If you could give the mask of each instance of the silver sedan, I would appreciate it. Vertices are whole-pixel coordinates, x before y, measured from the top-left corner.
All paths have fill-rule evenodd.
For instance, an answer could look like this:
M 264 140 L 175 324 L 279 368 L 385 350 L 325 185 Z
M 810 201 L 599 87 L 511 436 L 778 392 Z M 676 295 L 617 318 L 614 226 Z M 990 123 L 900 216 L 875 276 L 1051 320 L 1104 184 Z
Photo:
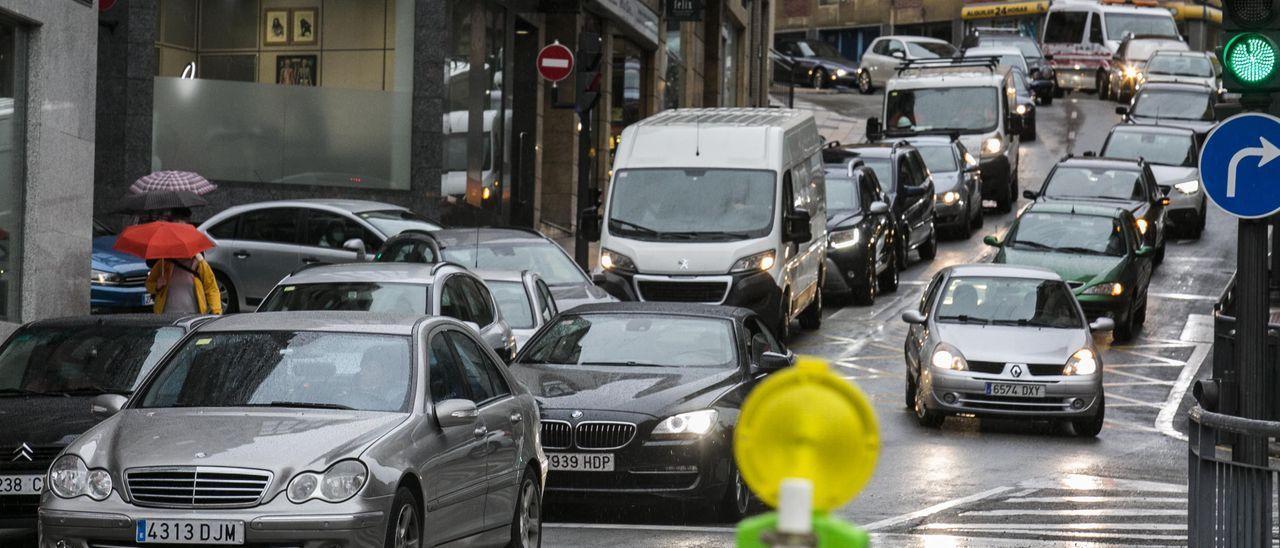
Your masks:
M 906 374 L 905 402 L 923 426 L 939 426 L 948 414 L 1071 421 L 1077 435 L 1095 437 L 1102 427 L 1105 405 L 1102 383 L 1102 359 L 1090 332 L 1113 329 L 1115 323 L 1104 317 L 1089 325 L 1072 292 L 1057 274 L 1044 269 L 1001 265 L 964 265 L 946 268 L 934 276 L 918 309 L 905 310 L 901 317 L 910 325 L 905 344 Z
M 210 322 L 187 337 L 156 369 L 129 402 L 116 395 L 99 396 L 94 412 L 114 415 L 80 437 L 55 460 L 40 504 L 41 547 L 245 544 L 253 546 L 364 547 L 419 547 L 461 540 L 477 545 L 539 546 L 541 496 L 547 464 L 537 440 L 540 423 L 535 401 L 466 325 L 449 318 L 352 313 L 311 312 L 233 315 Z

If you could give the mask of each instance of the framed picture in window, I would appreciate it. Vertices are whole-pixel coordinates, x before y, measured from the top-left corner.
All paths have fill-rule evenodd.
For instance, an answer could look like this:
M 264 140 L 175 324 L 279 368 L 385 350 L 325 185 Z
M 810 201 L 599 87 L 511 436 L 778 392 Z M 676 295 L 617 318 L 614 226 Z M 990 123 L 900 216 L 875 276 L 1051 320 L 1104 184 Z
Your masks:
M 267 9 L 264 14 L 264 33 L 263 44 L 267 46 L 281 46 L 288 45 L 290 37 L 289 32 L 291 24 L 289 10 L 277 9 Z
M 305 86 L 316 86 L 318 82 L 318 55 L 280 55 L 276 57 L 276 74 L 277 84 L 282 85 Z
M 312 45 L 317 43 L 319 30 L 318 21 L 318 11 L 315 9 L 293 9 L 291 12 L 291 43 L 295 45 Z

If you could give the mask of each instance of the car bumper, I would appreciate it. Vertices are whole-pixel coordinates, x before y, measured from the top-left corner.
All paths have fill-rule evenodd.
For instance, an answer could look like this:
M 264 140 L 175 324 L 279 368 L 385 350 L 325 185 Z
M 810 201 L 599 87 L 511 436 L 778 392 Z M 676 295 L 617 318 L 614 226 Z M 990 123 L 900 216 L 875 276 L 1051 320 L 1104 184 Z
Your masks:
M 969 220 L 966 215 L 966 209 L 967 199 L 963 197 L 950 204 L 946 204 L 939 200 L 935 199 L 935 225 L 939 228 L 945 229 L 962 228 L 968 224 Z
M 755 272 L 726 275 L 684 276 L 651 275 L 605 271 L 600 286 L 620 301 L 692 302 L 744 307 L 755 311 L 768 321 L 776 321 L 780 315 L 781 291 L 774 279 L 766 272 Z M 681 284 L 708 284 L 701 287 L 713 287 L 720 289 L 703 295 L 681 289 Z
M 1095 90 L 1097 86 L 1096 75 L 1096 69 L 1055 69 L 1055 77 L 1058 88 L 1080 90 Z
M 982 192 L 985 197 L 997 197 L 1002 195 L 1009 189 L 1011 164 L 1007 156 L 1002 154 L 995 156 L 985 156 L 980 159 L 980 169 L 982 181 Z
M 1034 80 L 1031 84 L 1031 90 L 1037 97 L 1044 98 L 1052 96 L 1055 85 L 1055 80 L 1053 79 L 1046 78 Z
M 1083 295 L 1077 294 L 1077 298 L 1089 321 L 1091 322 L 1101 317 L 1108 317 L 1118 321 L 1123 320 L 1130 309 L 1130 298 L 1128 294 L 1117 297 L 1102 295 Z
M 976 373 L 947 371 L 931 368 L 927 387 L 931 398 L 929 408 L 951 414 L 1040 418 L 1071 418 L 1091 415 L 1095 413 L 1102 391 L 1100 375 L 1076 377 L 1055 376 L 1033 377 L 1026 379 L 1012 379 Z M 987 395 L 986 388 L 992 382 L 1015 384 L 1036 384 L 1045 386 L 1043 397 L 1027 398 Z
M 91 287 L 91 309 L 96 310 L 149 310 L 155 302 L 144 286 L 114 286 L 104 285 L 93 283 Z
M 824 291 L 830 294 L 842 294 L 865 288 L 868 282 L 866 274 L 868 268 L 867 264 L 869 251 L 865 245 L 856 245 L 842 249 L 828 248 L 825 273 Z
M 1206 198 L 1203 192 L 1197 192 L 1193 194 L 1185 194 L 1175 189 L 1169 194 L 1170 204 L 1166 208 L 1169 224 L 1179 227 L 1196 225 L 1204 211 Z
M 274 548 L 281 545 L 299 548 L 346 548 L 382 546 L 385 540 L 386 514 L 384 508 L 390 505 L 391 497 L 376 499 L 354 499 L 345 503 L 333 504 L 314 501 L 299 505 L 291 504 L 281 493 L 272 501 L 259 507 L 240 509 L 167 509 L 138 507 L 124 501 L 116 494 L 101 502 L 88 502 L 85 498 L 64 500 L 47 493 L 39 515 L 40 548 L 95 548 L 99 546 L 130 548 L 140 545 L 137 541 L 138 520 L 228 520 L 244 522 L 244 546 L 255 548 Z
M 576 472 L 557 470 L 549 472 L 545 490 L 547 503 L 583 503 L 598 504 L 603 501 L 626 502 L 698 501 L 713 502 L 720 500 L 731 481 L 732 455 L 730 437 L 722 431 L 698 440 L 634 440 L 626 447 L 614 451 L 548 450 L 546 452 L 614 453 L 615 469 L 611 472 Z

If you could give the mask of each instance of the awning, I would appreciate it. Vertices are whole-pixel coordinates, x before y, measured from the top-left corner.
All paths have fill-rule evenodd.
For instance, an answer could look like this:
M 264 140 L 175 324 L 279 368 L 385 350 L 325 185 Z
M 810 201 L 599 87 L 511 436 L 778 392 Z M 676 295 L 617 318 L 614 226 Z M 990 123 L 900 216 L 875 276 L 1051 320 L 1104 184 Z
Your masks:
M 1220 9 L 1211 6 L 1195 4 L 1179 4 L 1166 4 L 1166 8 L 1170 10 L 1175 20 L 1203 20 L 1210 21 L 1217 24 L 1221 24 L 1222 20 L 1222 14 Z
M 968 5 L 962 8 L 962 18 L 966 20 L 977 19 L 985 19 L 1005 17 L 1019 17 L 1047 13 L 1049 1 L 1032 1 L 1030 2 L 1011 2 Z

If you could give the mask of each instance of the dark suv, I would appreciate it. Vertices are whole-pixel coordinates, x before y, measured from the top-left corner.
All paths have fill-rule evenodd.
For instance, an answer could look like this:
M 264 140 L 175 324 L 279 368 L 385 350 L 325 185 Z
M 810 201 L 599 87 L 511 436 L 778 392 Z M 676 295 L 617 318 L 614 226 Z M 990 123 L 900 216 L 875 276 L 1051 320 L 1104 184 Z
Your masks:
M 873 171 L 888 201 L 890 212 L 897 222 L 895 229 L 898 239 L 896 247 L 899 268 L 906 268 L 909 251 L 916 250 L 922 260 L 933 260 L 937 250 L 937 231 L 935 225 L 935 186 L 924 160 L 919 151 L 906 141 L 900 141 L 858 145 L 830 149 L 824 152 L 824 161 L 829 163 L 859 160 Z

